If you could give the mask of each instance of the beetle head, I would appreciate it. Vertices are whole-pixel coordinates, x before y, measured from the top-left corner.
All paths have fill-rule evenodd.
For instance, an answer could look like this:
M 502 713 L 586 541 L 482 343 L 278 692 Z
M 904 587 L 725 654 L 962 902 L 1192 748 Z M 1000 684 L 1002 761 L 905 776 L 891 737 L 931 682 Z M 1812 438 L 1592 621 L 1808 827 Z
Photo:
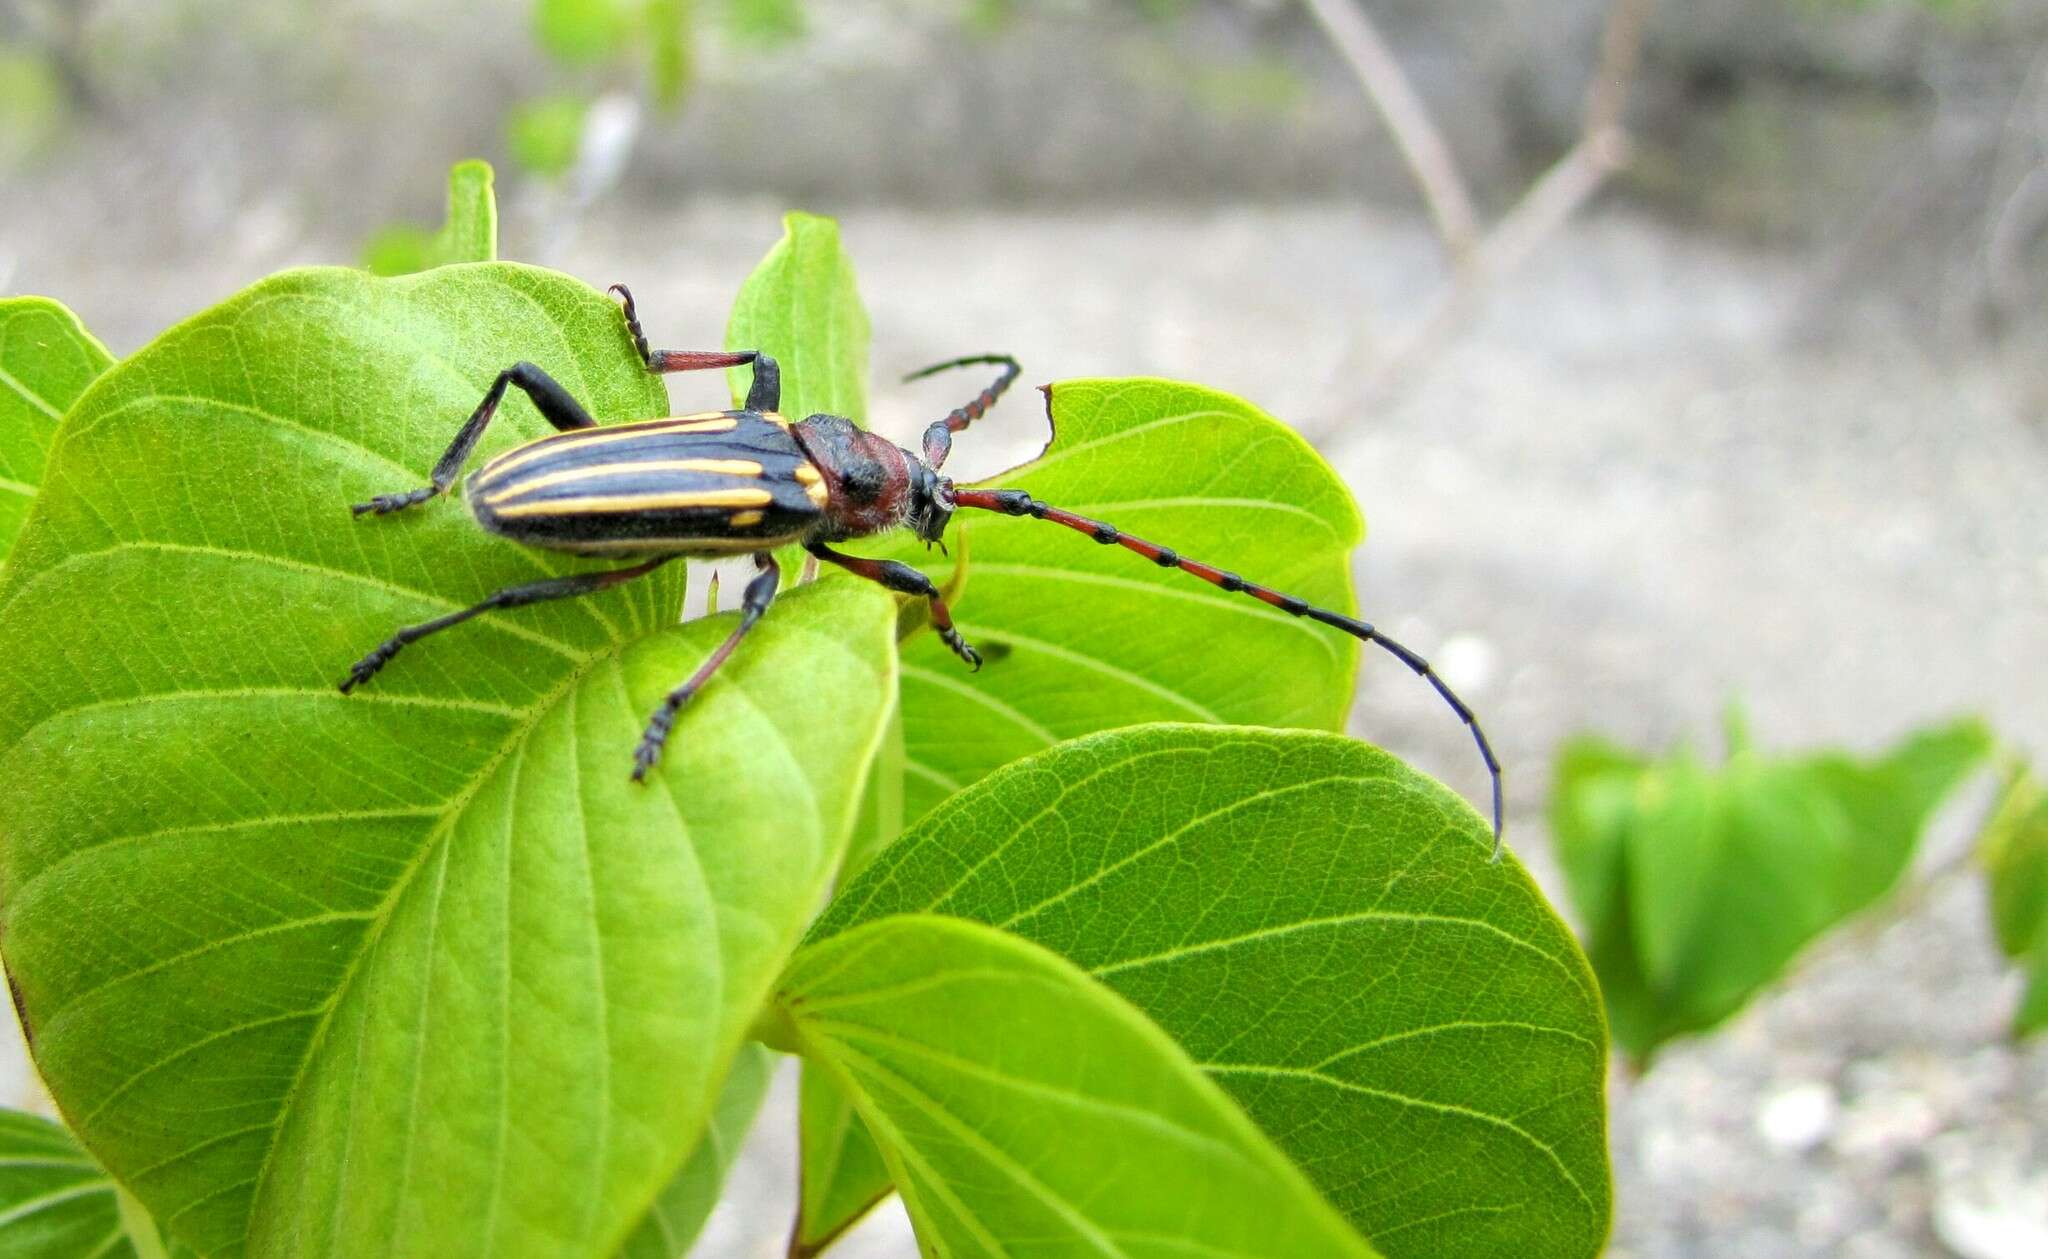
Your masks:
M 926 545 L 939 542 L 955 509 L 952 481 L 938 473 L 925 461 L 906 451 L 911 487 L 910 505 L 906 522 Z

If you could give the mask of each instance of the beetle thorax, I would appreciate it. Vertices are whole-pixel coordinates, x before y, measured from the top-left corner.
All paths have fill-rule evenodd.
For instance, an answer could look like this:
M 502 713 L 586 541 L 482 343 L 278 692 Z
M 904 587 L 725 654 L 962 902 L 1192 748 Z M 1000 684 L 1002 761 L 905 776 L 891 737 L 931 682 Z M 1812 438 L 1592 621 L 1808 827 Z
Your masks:
M 877 435 L 859 429 L 842 416 L 812 415 L 793 427 L 792 432 L 823 475 L 829 494 L 822 521 L 813 536 L 818 541 L 836 541 L 872 535 L 914 522 L 931 503 L 936 476 L 918 457 Z

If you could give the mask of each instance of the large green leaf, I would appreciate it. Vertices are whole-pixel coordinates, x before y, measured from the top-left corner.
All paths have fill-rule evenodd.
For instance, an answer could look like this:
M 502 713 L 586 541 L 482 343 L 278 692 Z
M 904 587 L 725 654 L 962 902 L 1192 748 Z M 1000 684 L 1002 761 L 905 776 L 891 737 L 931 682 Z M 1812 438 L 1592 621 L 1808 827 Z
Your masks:
M 972 675 L 930 634 L 904 644 L 902 679 L 908 780 L 906 816 L 914 818 L 1001 765 L 1078 735 L 1149 721 L 1190 721 L 1341 730 L 1353 693 L 1359 644 L 1339 631 L 1301 620 L 1041 521 L 962 511 L 954 528 L 971 536 L 972 563 L 953 614 L 962 633 L 991 657 Z M 1341 612 L 1353 611 L 1348 555 L 1361 539 L 1362 522 L 1347 488 L 1297 434 L 1247 402 L 1200 386 L 1148 379 L 1065 381 L 1049 387 L 1048 412 L 1057 437 L 1040 459 L 985 484 L 1016 488 Z M 901 536 L 888 546 L 866 549 L 926 566 L 936 582 L 949 578 L 948 562 Z
M 647 712 L 729 630 L 730 618 L 675 628 L 683 565 L 603 595 L 492 614 L 412 647 L 356 696 L 334 694 L 334 679 L 394 627 L 467 605 L 492 590 L 579 565 L 483 537 L 458 503 L 435 501 L 399 517 L 352 520 L 345 504 L 418 483 L 498 370 L 522 357 L 542 365 L 606 421 L 664 414 L 662 386 L 639 367 L 614 303 L 564 275 L 487 263 L 383 281 L 345 269 L 283 273 L 181 326 L 105 375 L 72 411 L 0 595 L 0 926 L 38 1065 L 83 1141 L 173 1230 L 209 1254 L 598 1254 L 621 1242 L 697 1142 L 733 1053 L 837 863 L 894 686 L 891 602 L 865 583 L 837 580 L 789 594 L 680 723 L 655 784 L 628 783 L 629 756 Z M 483 445 L 486 456 L 548 429 L 516 393 Z
M 1989 751 L 1989 736 L 1980 723 L 1964 721 L 1914 734 L 1882 757 L 1867 761 L 1834 752 L 1778 759 L 1738 745 L 1720 770 L 1706 766 L 1688 752 L 1654 764 L 1593 739 L 1570 742 L 1560 753 L 1551 820 L 1568 886 L 1587 932 L 1588 953 L 1599 975 L 1616 1041 L 1641 1060 L 1673 1036 L 1711 1027 L 1740 1008 L 1821 932 L 1885 895 L 1905 871 L 1932 811 Z
M 1604 1136 L 1605 1037 L 1594 980 L 1567 931 L 1516 863 L 1490 864 L 1490 827 L 1462 799 L 1380 751 L 1337 735 L 1161 724 L 1096 734 L 1002 769 L 924 818 L 839 894 L 805 947 L 886 915 L 925 911 L 983 920 L 1053 949 L 1117 991 L 1172 1035 L 1377 1247 L 1391 1256 L 1592 1255 L 1607 1235 L 1610 1195 Z M 1034 1051 L 1055 1058 L 1068 1051 L 1057 1034 L 1040 1034 Z
M 684 1259 L 719 1200 L 725 1178 L 762 1103 L 774 1069 L 775 1055 L 757 1044 L 748 1044 L 739 1052 L 710 1121 L 689 1161 L 662 1191 L 645 1217 L 618 1253 L 617 1259 Z
M 67 308 L 45 297 L 0 298 L 0 561 L 9 553 L 42 482 L 48 452 L 60 419 L 86 387 L 112 363 L 112 357 Z
M 831 1071 L 877 1133 L 927 1254 L 1151 1257 L 1364 1256 L 1372 1254 L 1278 1151 L 1158 1027 L 1071 964 L 1043 948 L 986 926 L 936 916 L 904 915 L 871 922 L 800 950 L 779 988 L 802 1051 Z
M 141 1259 L 122 1221 L 117 1186 L 61 1126 L 30 1114 L 0 1108 L 0 1253 L 12 1259 Z
M 794 420 L 822 412 L 866 424 L 870 322 L 859 295 L 851 260 L 842 248 L 837 224 L 831 219 L 794 211 L 784 217 L 784 234 L 742 285 L 729 318 L 726 340 L 729 349 L 760 349 L 777 359 L 782 375 L 782 412 Z M 747 394 L 752 369 L 740 367 L 729 375 L 736 403 Z
M 2000 949 L 2026 969 L 2028 981 L 2014 1020 L 2014 1033 L 2022 1037 L 2048 1028 L 2048 792 L 2027 769 L 2015 767 L 2008 777 L 2000 802 L 1981 839 L 1980 854 L 1987 871 L 1991 914 Z

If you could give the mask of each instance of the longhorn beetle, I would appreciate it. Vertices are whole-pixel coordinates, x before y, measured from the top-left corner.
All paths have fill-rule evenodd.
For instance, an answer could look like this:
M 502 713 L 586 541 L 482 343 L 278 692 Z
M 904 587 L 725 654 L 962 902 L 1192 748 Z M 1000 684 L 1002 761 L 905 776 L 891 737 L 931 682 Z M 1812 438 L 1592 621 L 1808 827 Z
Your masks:
M 466 483 L 464 497 L 481 528 L 526 545 L 581 554 L 636 558 L 626 567 L 554 578 L 502 589 L 472 607 L 400 630 L 355 664 L 339 687 L 345 693 L 367 682 L 409 643 L 488 611 L 602 591 L 647 574 L 677 557 L 751 553 L 758 571 L 745 589 L 739 623 L 718 648 L 652 714 L 634 753 L 631 777 L 638 782 L 657 761 L 679 711 L 727 659 L 768 608 L 780 581 L 771 549 L 790 543 L 894 592 L 924 598 L 940 640 L 974 670 L 982 658 L 956 631 L 945 602 L 929 578 L 907 564 L 845 555 L 831 544 L 907 526 L 927 544 L 939 542 L 954 511 L 969 508 L 1051 522 L 1301 618 L 1305 617 L 1382 647 L 1431 684 L 1471 731 L 1490 776 L 1496 859 L 1502 830 L 1502 782 L 1499 762 L 1473 713 L 1422 657 L 1369 625 L 1038 500 L 1022 490 L 962 490 L 940 473 L 955 435 L 980 418 L 1017 379 L 1021 366 L 1009 355 L 974 355 L 936 364 L 906 379 L 966 366 L 995 365 L 1000 373 L 978 396 L 927 427 L 919 456 L 834 415 L 816 414 L 793 424 L 779 414 L 779 367 L 765 352 L 650 350 L 629 290 L 616 284 L 628 332 L 643 362 L 654 374 L 750 365 L 753 377 L 744 408 L 600 427 L 558 382 L 526 361 L 500 373 L 432 470 L 430 485 L 353 505 L 356 516 L 397 512 L 447 492 L 487 428 L 509 385 L 519 387 L 557 431 L 487 461 Z

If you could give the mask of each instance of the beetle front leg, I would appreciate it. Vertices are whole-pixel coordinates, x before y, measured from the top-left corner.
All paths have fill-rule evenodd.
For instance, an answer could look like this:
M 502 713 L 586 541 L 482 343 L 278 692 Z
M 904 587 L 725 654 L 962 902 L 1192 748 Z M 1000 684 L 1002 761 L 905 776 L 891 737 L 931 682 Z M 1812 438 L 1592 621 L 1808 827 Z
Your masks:
M 894 592 L 927 599 L 932 624 L 942 641 L 971 668 L 978 671 L 983 662 L 980 653 L 963 639 L 954 627 L 949 611 L 939 591 L 927 576 L 915 568 L 897 561 L 886 561 L 853 556 L 839 552 L 822 543 L 806 543 L 806 550 L 820 559 L 834 564 L 856 575 L 875 582 Z
M 753 556 L 760 573 L 747 585 L 742 601 L 740 622 L 726 639 L 687 680 L 670 692 L 652 715 L 634 755 L 633 781 L 643 781 L 647 773 L 657 762 L 679 711 L 725 662 L 766 611 L 778 590 L 780 571 L 771 554 L 763 552 Z
M 443 493 L 461 471 L 494 416 L 509 385 L 516 385 L 527 394 L 543 417 L 557 430 L 565 432 L 596 426 L 594 420 L 565 388 L 535 365 L 523 361 L 500 373 L 433 469 L 430 486 L 402 492 L 375 496 L 371 501 L 352 505 L 354 515 L 384 514 L 408 508 Z

